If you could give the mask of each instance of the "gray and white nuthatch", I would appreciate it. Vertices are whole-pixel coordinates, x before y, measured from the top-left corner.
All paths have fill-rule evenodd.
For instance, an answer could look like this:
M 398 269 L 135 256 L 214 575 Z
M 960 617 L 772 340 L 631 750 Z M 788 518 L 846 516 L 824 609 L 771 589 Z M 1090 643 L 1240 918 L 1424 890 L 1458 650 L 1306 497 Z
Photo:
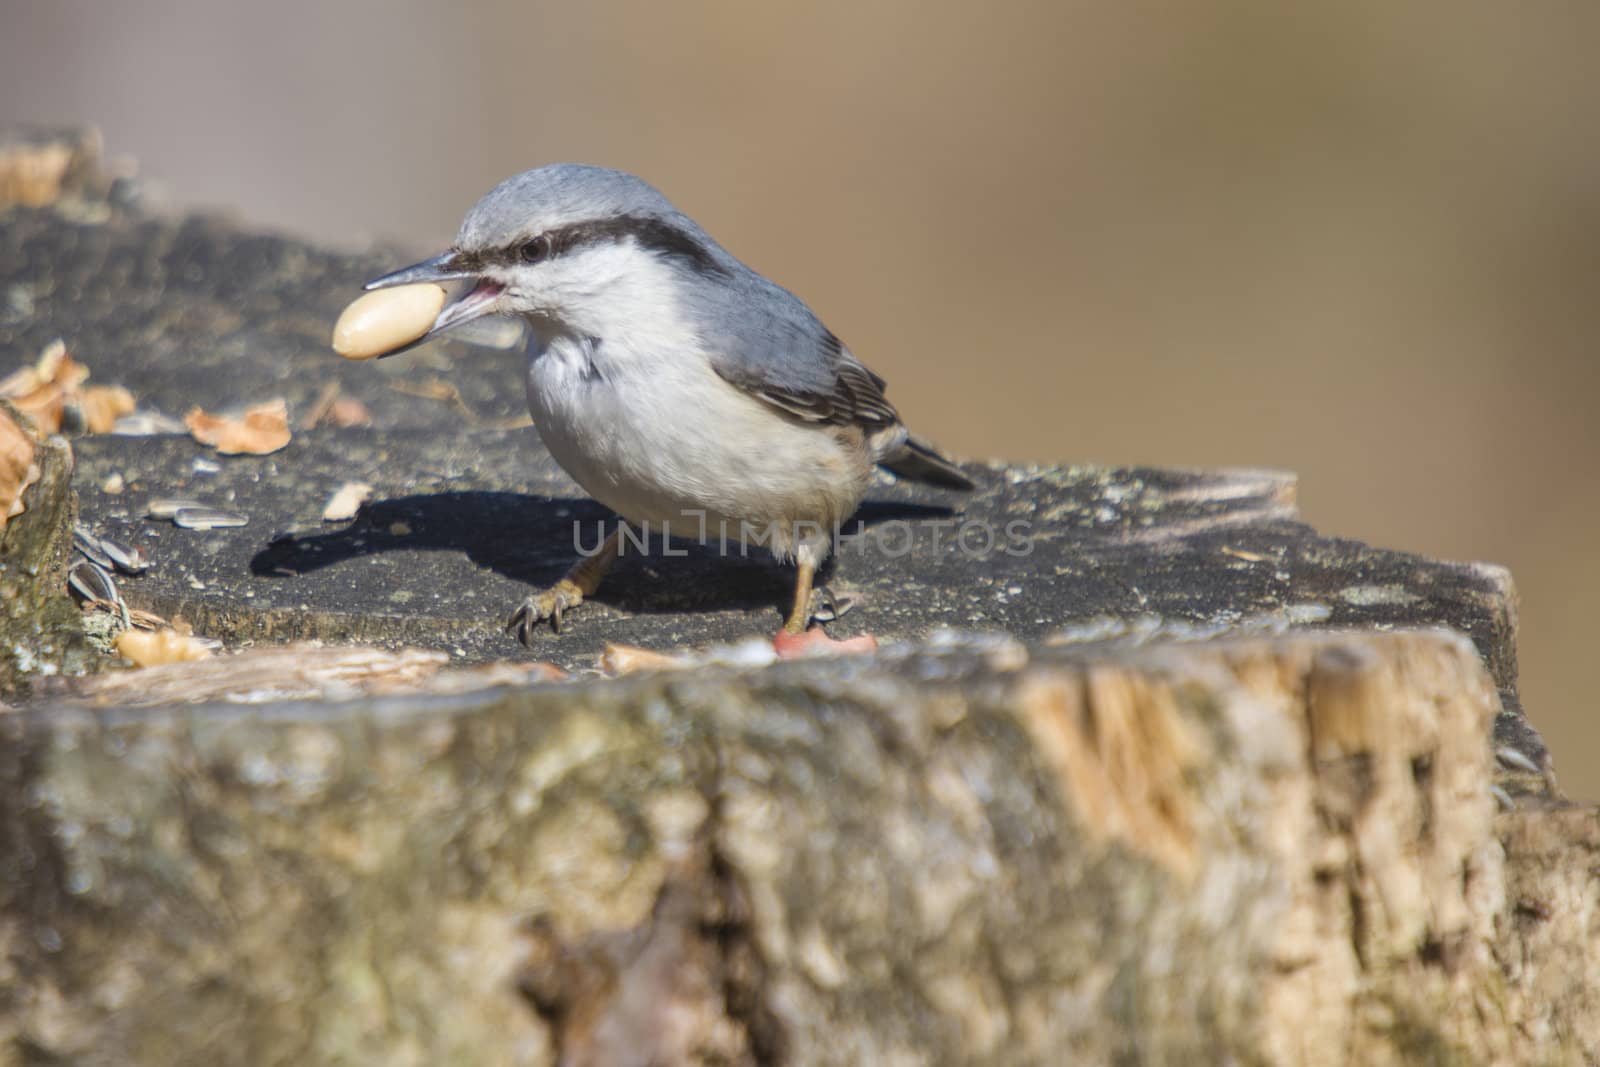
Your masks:
M 648 183 L 627 173 L 565 163 L 531 170 L 501 183 L 469 211 L 451 250 L 368 283 L 368 290 L 420 283 L 470 282 L 464 293 L 440 311 L 426 337 L 488 315 L 518 316 L 529 326 L 527 397 L 535 425 L 551 454 L 584 490 L 630 523 L 689 537 L 711 530 L 767 545 L 779 559 L 799 566 L 795 594 L 782 634 L 800 635 L 811 620 L 812 583 L 839 526 L 862 502 L 875 464 L 907 479 L 965 491 L 974 485 L 954 464 L 907 431 L 884 393 L 885 382 L 860 362 L 800 299 L 737 260 Z M 526 645 L 542 619 L 559 626 L 562 615 L 593 592 L 618 551 L 620 525 L 598 553 L 583 560 L 558 585 L 528 597 L 508 624 Z

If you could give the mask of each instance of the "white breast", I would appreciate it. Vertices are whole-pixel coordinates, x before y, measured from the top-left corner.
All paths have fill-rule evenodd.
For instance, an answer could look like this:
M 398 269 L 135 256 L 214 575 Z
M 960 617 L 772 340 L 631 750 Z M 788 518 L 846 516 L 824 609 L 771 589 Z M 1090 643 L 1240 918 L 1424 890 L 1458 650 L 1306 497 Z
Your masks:
M 531 340 L 528 398 L 535 424 L 551 454 L 585 491 L 629 521 L 688 538 L 748 540 L 769 544 L 779 557 L 789 557 L 803 544 L 811 555 L 822 554 L 835 526 L 853 512 L 864 493 L 872 465 L 866 450 L 829 428 L 800 423 L 723 381 L 672 309 L 669 287 L 664 285 L 647 300 L 637 302 L 614 323 L 596 324 L 605 333 L 599 340 L 562 333 Z

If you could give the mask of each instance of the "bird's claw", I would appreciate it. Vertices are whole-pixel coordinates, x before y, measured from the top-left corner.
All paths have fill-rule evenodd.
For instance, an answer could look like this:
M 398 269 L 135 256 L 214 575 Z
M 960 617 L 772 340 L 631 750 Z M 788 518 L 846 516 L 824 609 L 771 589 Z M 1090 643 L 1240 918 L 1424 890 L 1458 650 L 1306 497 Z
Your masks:
M 815 597 L 818 602 L 817 607 L 811 614 L 811 621 L 821 624 L 836 622 L 851 610 L 855 605 L 854 600 L 847 596 L 838 595 L 829 586 L 820 586 L 815 593 Z
M 528 595 L 512 614 L 505 627 L 508 632 L 512 632 L 523 645 L 532 647 L 534 633 L 540 623 L 549 620 L 553 632 L 560 633 L 564 613 L 582 603 L 584 596 L 582 590 L 572 580 L 564 579 L 552 587 Z

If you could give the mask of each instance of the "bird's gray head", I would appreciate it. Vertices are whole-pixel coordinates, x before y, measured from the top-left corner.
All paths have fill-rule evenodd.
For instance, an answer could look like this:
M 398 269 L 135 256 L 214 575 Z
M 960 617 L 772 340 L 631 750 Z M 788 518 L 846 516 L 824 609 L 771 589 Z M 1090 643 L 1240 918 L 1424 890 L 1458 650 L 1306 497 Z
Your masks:
M 466 216 L 452 248 L 438 256 L 371 281 L 368 290 L 424 282 L 473 281 L 471 288 L 443 309 L 428 336 L 488 314 L 524 315 L 539 326 L 588 330 L 586 320 L 665 277 L 658 267 L 680 272 L 685 279 L 704 279 L 727 275 L 736 263 L 649 183 L 623 172 L 585 165 L 558 164 L 527 171 L 501 183 L 477 203 Z

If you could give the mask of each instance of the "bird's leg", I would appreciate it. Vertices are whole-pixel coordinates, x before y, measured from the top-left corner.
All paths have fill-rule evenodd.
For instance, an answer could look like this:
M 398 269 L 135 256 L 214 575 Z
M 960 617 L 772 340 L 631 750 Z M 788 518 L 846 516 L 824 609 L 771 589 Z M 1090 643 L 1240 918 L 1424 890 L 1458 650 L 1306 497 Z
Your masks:
M 819 653 L 869 653 L 878 647 L 878 640 L 869 633 L 839 641 L 829 636 L 820 625 L 811 625 L 811 586 L 816 579 L 816 563 L 803 557 L 798 560 L 798 572 L 795 576 L 795 600 L 782 629 L 773 637 L 773 651 L 784 659 L 794 656 L 812 656 Z M 834 619 L 845 613 L 826 587 L 822 587 L 822 594 L 829 603 Z
M 808 626 L 811 618 L 811 603 L 816 565 L 808 560 L 803 559 L 798 562 L 794 599 L 791 610 L 783 626 L 783 633 L 793 635 L 804 633 Z
M 812 618 L 811 605 L 816 565 L 803 559 L 799 561 L 793 605 L 781 631 L 773 637 L 773 648 L 781 658 L 787 658 L 818 653 L 859 652 L 874 651 L 877 647 L 877 640 L 869 634 L 843 640 L 836 640 L 828 636 L 820 625 L 808 628 Z M 843 613 L 836 608 L 834 618 Z
M 531 647 L 535 627 L 548 618 L 555 633 L 560 631 L 564 612 L 582 603 L 585 598 L 593 595 L 619 554 L 623 527 L 620 523 L 594 554 L 581 558 L 555 586 L 529 595 L 516 609 L 507 624 L 507 630 L 514 632 L 521 643 Z

